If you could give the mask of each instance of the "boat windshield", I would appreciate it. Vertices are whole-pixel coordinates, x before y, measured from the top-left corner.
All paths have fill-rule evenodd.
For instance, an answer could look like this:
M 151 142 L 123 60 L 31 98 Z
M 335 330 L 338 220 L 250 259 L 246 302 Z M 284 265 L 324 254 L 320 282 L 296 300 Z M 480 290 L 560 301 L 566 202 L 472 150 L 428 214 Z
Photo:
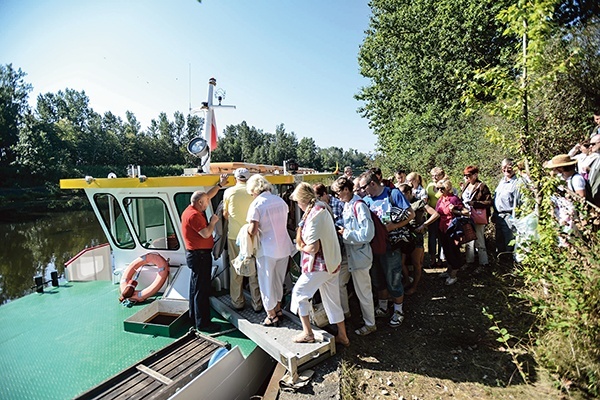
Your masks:
M 138 239 L 142 246 L 148 249 L 160 249 L 177 250 L 180 246 L 172 221 L 164 201 L 157 197 L 127 197 L 123 199 L 123 204 L 127 214 L 134 228 Z
M 102 193 L 94 195 L 94 201 L 102 218 L 102 222 L 105 226 L 105 231 L 109 232 L 111 238 L 115 245 L 122 249 L 131 249 L 135 248 L 135 244 L 133 238 L 117 200 L 113 195 L 106 193 Z

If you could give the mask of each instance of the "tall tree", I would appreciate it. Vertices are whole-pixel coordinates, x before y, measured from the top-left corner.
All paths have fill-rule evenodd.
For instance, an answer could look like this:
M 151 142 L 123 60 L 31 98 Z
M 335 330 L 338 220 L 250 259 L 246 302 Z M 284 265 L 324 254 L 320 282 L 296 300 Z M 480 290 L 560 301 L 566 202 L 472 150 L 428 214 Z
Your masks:
M 277 165 L 283 165 L 283 162 L 287 160 L 296 158 L 296 151 L 298 144 L 297 138 L 294 133 L 287 133 L 283 124 L 277 126 L 269 152 L 272 164 Z
M 600 42 L 600 18 L 580 17 L 589 24 L 575 23 L 562 27 L 550 21 L 556 20 L 556 9 L 560 9 L 561 0 L 540 0 L 529 5 L 516 4 L 501 12 L 499 18 L 507 23 L 506 35 L 521 39 L 522 47 L 514 53 L 514 63 L 508 66 L 496 65 L 482 70 L 471 83 L 467 98 L 469 105 L 496 117 L 488 122 L 488 132 L 491 139 L 541 167 L 541 162 L 558 153 L 566 153 L 575 142 L 584 140 L 591 127 L 591 112 L 600 105 L 600 78 L 600 57 L 598 53 Z M 491 101 L 481 101 L 480 93 L 486 93 Z
M 126 160 L 123 158 L 124 152 L 121 140 L 121 138 L 124 134 L 124 125 L 122 119 L 116 116 L 110 111 L 103 115 L 100 122 L 101 126 L 98 128 L 106 133 L 109 142 L 103 152 L 103 159 L 105 159 L 104 164 L 114 166 L 120 166 L 125 165 Z
M 238 125 L 238 131 L 240 142 L 239 144 L 241 152 L 241 160 L 246 162 L 261 163 L 262 161 L 254 158 L 254 154 L 255 150 L 262 145 L 265 145 L 268 141 L 268 136 L 258 129 L 253 126 L 250 128 L 244 120 L 242 123 Z M 227 160 L 231 162 L 235 160 Z
M 17 144 L 20 129 L 24 121 L 25 115 L 29 112 L 28 99 L 29 94 L 32 90 L 32 86 L 24 81 L 25 73 L 19 69 L 15 71 L 11 64 L 6 65 L 0 65 L 0 166 L 8 166 L 15 158 L 12 147 Z
M 118 136 L 123 152 L 123 165 L 134 164 L 140 164 L 142 160 L 142 154 L 145 150 L 145 147 L 139 148 L 142 144 L 143 136 L 141 133 L 141 125 L 132 111 L 126 111 L 126 121 L 122 133 Z
M 19 138 L 18 142 L 15 146 L 16 162 L 22 174 L 27 175 L 50 182 L 54 182 L 61 177 L 65 172 L 69 170 L 69 166 L 73 164 L 70 158 L 69 150 L 65 145 L 55 124 L 43 122 L 36 118 L 32 114 L 28 114 L 25 119 L 23 126 L 19 133 Z M 39 179 L 35 183 L 40 183 Z
M 514 43 L 514 38 L 501 36 L 503 25 L 495 18 L 500 10 L 515 0 L 374 0 L 370 3 L 373 14 L 367 34 L 359 52 L 360 73 L 372 81 L 356 97 L 366 103 L 360 110 L 363 116 L 368 118 L 378 138 L 378 144 L 384 160 L 389 164 L 400 162 L 406 164 L 428 146 L 439 141 L 445 142 L 444 135 L 459 131 L 465 125 L 460 121 L 464 106 L 461 101 L 462 91 L 477 69 L 489 65 L 497 65 L 504 62 L 507 45 Z M 480 130 L 473 135 L 482 135 Z
M 99 116 L 89 107 L 89 99 L 84 91 L 79 92 L 68 88 L 63 91 L 59 91 L 55 94 L 49 93 L 38 95 L 36 109 L 36 115 L 43 124 L 54 125 L 53 129 L 65 147 L 74 165 L 87 165 L 96 162 L 96 156 L 99 139 L 93 136 L 99 132 L 92 133 L 90 129 L 91 119 L 98 121 Z
M 44 122 L 49 123 L 57 122 L 62 119 L 69 121 L 75 127 L 82 131 L 86 128 L 90 117 L 94 114 L 93 110 L 89 107 L 89 99 L 84 90 L 80 92 L 68 88 L 63 91 L 59 90 L 56 94 L 52 93 L 40 94 L 37 99 L 36 109 L 38 117 Z
M 300 140 L 296 153 L 297 159 L 298 164 L 303 167 L 312 168 L 317 170 L 321 170 L 322 166 L 321 160 L 318 153 L 318 148 L 315 143 L 314 139 L 305 137 Z
M 358 150 L 354 149 L 350 149 L 345 151 L 343 157 L 343 161 L 342 165 L 339 165 L 340 169 L 348 165 L 352 167 L 353 171 L 357 172 L 366 170 L 367 166 L 369 163 L 368 157 L 363 153 L 358 152 Z
M 242 155 L 240 134 L 238 132 L 240 125 L 235 126 L 233 125 L 229 125 L 224 129 L 223 134 L 219 138 L 217 148 L 212 153 L 211 160 L 215 162 L 220 162 L 243 161 Z
M 336 167 L 343 168 L 344 159 L 343 158 L 343 149 L 341 148 L 332 146 L 332 147 L 320 149 L 319 153 L 322 161 L 323 171 L 335 171 Z
M 156 157 L 154 161 L 155 165 L 160 165 L 177 164 L 181 161 L 178 159 L 179 151 L 179 145 L 180 139 L 176 137 L 176 124 L 168 120 L 167 114 L 163 112 L 159 114 L 159 119 L 156 126 L 157 135 L 154 141 L 153 146 L 155 150 Z M 154 119 L 152 122 L 155 123 Z

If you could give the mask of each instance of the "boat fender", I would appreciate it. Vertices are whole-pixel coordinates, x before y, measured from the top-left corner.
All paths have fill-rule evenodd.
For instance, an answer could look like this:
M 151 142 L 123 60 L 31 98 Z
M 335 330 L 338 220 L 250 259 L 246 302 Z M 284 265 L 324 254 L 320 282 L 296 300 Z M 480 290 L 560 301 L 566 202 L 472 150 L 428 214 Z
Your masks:
M 215 351 L 211 357 L 208 364 L 208 367 L 210 367 L 218 361 L 227 354 L 229 350 L 223 347 Z
M 126 268 L 120 283 L 121 296 L 120 301 L 127 299 L 137 302 L 142 302 L 157 293 L 164 284 L 169 276 L 170 268 L 167 260 L 157 253 L 148 253 L 136 259 Z M 135 290 L 137 283 L 136 279 L 139 272 L 146 265 L 156 265 L 158 268 L 158 272 L 152 284 L 142 290 Z

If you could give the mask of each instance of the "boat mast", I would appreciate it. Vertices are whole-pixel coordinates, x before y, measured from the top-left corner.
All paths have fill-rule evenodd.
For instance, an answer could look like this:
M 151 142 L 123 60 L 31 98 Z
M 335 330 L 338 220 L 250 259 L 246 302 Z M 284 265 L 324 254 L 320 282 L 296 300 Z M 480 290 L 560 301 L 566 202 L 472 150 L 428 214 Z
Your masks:
M 208 84 L 208 98 L 206 103 L 205 112 L 205 116 L 204 137 L 207 143 L 210 147 L 211 139 L 211 133 L 214 115 L 212 97 L 213 99 L 213 91 L 216 84 L 216 78 L 210 78 Z M 209 151 L 206 161 L 202 167 L 204 173 L 210 173 L 210 167 L 211 155 Z
M 237 108 L 233 105 L 222 105 L 221 102 L 225 96 L 225 91 L 220 89 L 217 91 L 218 101 L 217 105 L 213 105 L 214 88 L 216 85 L 216 78 L 210 78 L 208 84 L 208 95 L 207 102 L 203 102 L 201 107 L 192 110 L 193 114 L 204 110 L 205 115 L 204 138 L 209 146 L 211 142 L 211 128 L 213 124 L 214 112 L 214 108 Z M 208 157 L 202 168 L 202 172 L 206 173 L 210 173 L 210 151 L 207 157 Z

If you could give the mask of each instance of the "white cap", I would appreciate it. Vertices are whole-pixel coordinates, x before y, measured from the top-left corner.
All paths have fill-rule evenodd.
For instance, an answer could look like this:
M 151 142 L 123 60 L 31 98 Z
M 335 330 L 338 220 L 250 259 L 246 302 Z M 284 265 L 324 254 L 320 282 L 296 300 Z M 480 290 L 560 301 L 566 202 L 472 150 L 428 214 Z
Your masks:
M 250 172 L 245 168 L 239 168 L 234 171 L 234 177 L 237 179 L 245 181 L 249 179 L 250 175 Z

